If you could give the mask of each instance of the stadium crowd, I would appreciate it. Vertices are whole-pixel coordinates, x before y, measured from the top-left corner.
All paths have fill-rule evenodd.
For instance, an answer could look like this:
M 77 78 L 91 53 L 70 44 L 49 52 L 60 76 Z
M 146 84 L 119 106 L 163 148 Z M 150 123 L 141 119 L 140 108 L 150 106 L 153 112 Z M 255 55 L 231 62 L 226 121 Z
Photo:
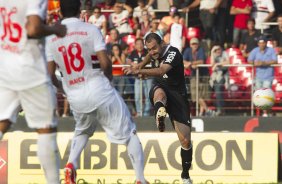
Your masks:
M 276 0 L 161 0 L 141 0 L 135 1 L 109 0 L 102 1 L 96 0 L 84 0 L 80 16 L 81 20 L 95 25 L 100 28 L 107 44 L 107 53 L 113 64 L 113 84 L 126 101 L 133 115 L 138 116 L 148 116 L 152 114 L 148 94 L 153 82 L 151 78 L 140 76 L 136 78 L 125 76 L 122 71 L 122 66 L 134 63 L 140 63 L 147 54 L 143 39 L 149 32 L 154 32 L 163 37 L 165 42 L 177 48 L 182 52 L 188 91 L 192 102 L 196 102 L 196 83 L 198 83 L 199 116 L 215 116 L 224 115 L 228 108 L 225 103 L 227 99 L 251 99 L 251 84 L 254 83 L 256 89 L 263 87 L 273 88 L 274 91 L 282 85 L 282 67 L 273 67 L 269 65 L 282 62 L 282 1 Z M 60 3 L 53 0 L 49 7 L 47 23 L 52 24 L 60 20 L 60 8 L 52 3 Z M 229 64 L 249 64 L 253 64 L 256 73 L 253 78 L 251 74 L 252 67 L 225 67 Z M 63 116 L 68 116 L 68 105 L 65 101 Z M 196 80 L 196 72 L 199 67 L 199 81 Z M 210 67 L 202 67 L 201 64 L 210 64 Z M 262 116 L 269 116 L 268 112 L 264 112 Z M 282 97 L 281 93 L 276 93 L 278 98 Z M 267 22 L 277 23 L 270 26 Z M 156 11 L 161 9 L 166 11 L 162 12 Z

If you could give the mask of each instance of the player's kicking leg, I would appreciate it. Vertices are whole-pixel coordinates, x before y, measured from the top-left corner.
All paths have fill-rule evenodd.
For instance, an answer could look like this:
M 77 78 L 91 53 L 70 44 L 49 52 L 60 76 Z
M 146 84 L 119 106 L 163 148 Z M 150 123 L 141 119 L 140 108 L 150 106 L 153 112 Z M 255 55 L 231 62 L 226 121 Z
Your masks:
M 160 132 L 164 132 L 165 130 L 165 119 L 167 114 L 165 106 L 166 106 L 166 102 L 167 100 L 165 92 L 160 88 L 158 88 L 154 90 L 153 95 L 154 108 L 156 121 L 156 124 Z
M 78 162 L 82 151 L 86 145 L 88 141 L 89 137 L 89 135 L 85 134 L 80 134 L 76 132 L 72 140 L 72 142 L 69 159 L 68 158 L 68 162 L 66 165 L 64 169 L 65 179 L 65 184 L 76 184 L 76 177 L 77 175 L 76 170 L 78 166 Z

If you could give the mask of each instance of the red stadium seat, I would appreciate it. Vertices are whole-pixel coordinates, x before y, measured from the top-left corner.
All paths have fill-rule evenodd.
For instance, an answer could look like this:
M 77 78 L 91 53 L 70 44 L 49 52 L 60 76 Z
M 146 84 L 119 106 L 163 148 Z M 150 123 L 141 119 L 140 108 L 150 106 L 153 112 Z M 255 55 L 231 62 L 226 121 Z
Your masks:
M 236 48 L 230 48 L 226 49 L 227 54 L 228 52 L 229 57 L 231 57 L 235 55 L 242 55 L 242 51 L 241 53 L 240 49 Z
M 134 50 L 134 46 L 136 38 L 136 36 L 134 35 L 127 35 L 123 37 L 122 40 L 129 45 L 129 51 L 132 52 L 130 51 Z
M 190 27 L 188 28 L 187 29 L 187 36 L 186 37 L 188 40 L 189 42 L 190 39 L 195 37 L 199 39 L 201 37 L 200 30 L 199 28 L 194 27 Z

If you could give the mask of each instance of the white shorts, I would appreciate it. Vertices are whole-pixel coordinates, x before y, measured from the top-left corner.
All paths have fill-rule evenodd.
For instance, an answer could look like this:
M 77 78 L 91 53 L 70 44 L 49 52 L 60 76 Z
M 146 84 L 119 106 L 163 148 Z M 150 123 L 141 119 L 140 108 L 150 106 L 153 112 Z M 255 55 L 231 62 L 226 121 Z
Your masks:
M 19 111 L 22 107 L 25 113 L 25 116 L 28 126 L 35 129 L 55 127 L 57 126 L 57 119 L 55 116 L 56 100 L 54 92 L 50 83 L 46 83 L 29 89 L 17 91 L 2 87 L 0 87 L 0 120 L 9 120 L 13 123 L 16 122 Z
M 105 131 L 110 142 L 118 144 L 126 144 L 132 134 L 136 132 L 136 126 L 126 105 L 116 90 L 115 91 L 114 95 L 108 100 L 93 111 L 89 113 L 81 113 L 73 112 L 74 118 L 76 121 L 75 132 L 75 136 L 83 134 L 87 134 L 91 137 L 95 131 L 97 124 L 100 124 Z

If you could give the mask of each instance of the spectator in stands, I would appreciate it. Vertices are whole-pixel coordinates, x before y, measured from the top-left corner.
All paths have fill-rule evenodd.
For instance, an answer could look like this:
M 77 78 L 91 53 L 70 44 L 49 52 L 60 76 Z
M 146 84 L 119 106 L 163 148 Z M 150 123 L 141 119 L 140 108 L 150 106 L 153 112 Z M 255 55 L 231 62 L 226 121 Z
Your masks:
M 224 104 L 224 97 L 223 93 L 225 88 L 228 89 L 229 79 L 228 68 L 224 67 L 224 65 L 230 64 L 229 58 L 228 54 L 224 51 L 223 50 L 220 45 L 214 45 L 211 51 L 211 57 L 210 57 L 212 68 L 212 73 L 210 79 L 210 85 L 214 91 L 216 99 L 215 103 L 216 107 L 216 116 L 224 114 L 224 108 L 223 110 Z
M 164 29 L 169 28 L 169 27 L 173 22 L 173 15 L 178 12 L 177 8 L 173 5 L 174 6 L 170 6 L 169 13 L 169 15 L 167 16 L 162 17 L 161 22 L 161 24 L 159 24 L 159 29 Z M 164 42 L 168 44 L 169 44 L 169 37 L 170 36 L 166 35 L 164 37 Z
M 145 35 L 150 29 L 151 23 L 150 19 L 150 15 L 148 11 L 146 10 L 142 10 L 141 13 L 142 17 L 141 18 L 143 21 L 140 23 L 139 24 L 138 28 L 136 32 L 136 37 L 139 38 L 143 38 Z
M 191 0 L 167 0 L 169 1 L 169 5 L 171 6 L 175 6 L 177 9 L 181 9 L 187 6 L 188 6 L 188 5 Z
M 112 46 L 115 44 L 117 44 L 121 46 L 122 47 L 127 44 L 123 41 L 122 40 L 120 37 L 119 32 L 116 28 L 113 28 L 110 30 L 109 41 L 106 45 L 107 53 L 109 55 L 111 55 L 112 50 Z
M 143 16 L 142 12 L 145 10 L 147 10 L 147 12 L 151 15 L 148 17 L 155 17 L 155 13 L 152 11 L 153 9 L 151 5 L 147 6 L 145 5 L 146 1 L 144 0 L 139 0 L 137 1 L 138 5 L 138 6 L 134 8 L 133 13 L 133 17 L 135 24 L 136 24 L 140 23 L 139 24 L 143 22 Z
M 81 10 L 80 17 L 79 17 L 81 21 L 86 22 L 88 22 L 88 20 L 91 15 L 91 11 L 89 10 Z
M 147 76 L 138 75 L 138 78 L 135 79 L 134 88 L 134 94 L 135 104 L 137 112 L 137 116 L 150 116 L 151 106 L 149 99 L 149 92 L 152 86 L 153 79 L 149 78 L 145 77 Z M 143 39 L 139 38 L 137 38 L 135 42 L 135 50 L 133 50 L 129 57 L 129 62 L 133 64 L 137 64 L 142 62 L 147 54 L 147 50 L 144 47 L 144 43 Z M 144 100 L 144 107 L 143 104 L 143 96 L 145 97 Z
M 80 17 L 80 21 L 81 20 L 85 22 L 88 22 L 88 20 L 92 13 L 91 14 L 92 10 L 92 2 L 91 0 L 87 0 L 86 2 L 85 0 L 84 7 L 81 11 Z
M 115 66 L 113 66 L 112 73 L 113 71 L 113 79 L 112 81 L 114 86 L 120 94 L 122 96 L 124 92 L 125 84 L 125 80 L 123 75 L 122 66 L 121 67 Z M 122 52 L 122 49 L 120 45 L 118 44 L 114 44 L 113 46 L 112 44 L 112 49 L 111 60 L 113 65 L 120 65 L 124 65 L 126 61 L 126 57 L 125 56 Z
M 275 12 L 274 3 L 273 5 L 273 0 L 253 0 L 253 7 L 251 15 L 255 20 L 256 24 L 255 25 L 255 29 L 262 30 L 264 30 L 264 32 L 268 32 L 270 27 L 269 25 L 262 25 L 262 23 L 268 22 L 273 16 Z
M 230 12 L 231 15 L 235 15 L 234 20 L 233 39 L 233 47 L 238 47 L 240 39 L 244 33 L 245 34 L 247 31 L 247 22 L 250 17 L 250 15 L 252 7 L 252 0 L 233 0 Z
M 200 17 L 204 30 L 205 34 L 205 38 L 207 42 L 208 47 L 210 48 L 211 44 L 211 42 L 213 39 L 213 28 L 215 24 L 214 22 L 216 14 L 216 12 L 222 0 L 194 0 L 189 6 L 183 9 L 185 11 L 190 11 L 188 10 L 198 7 L 196 6 L 201 6 L 199 7 L 200 11 Z
M 161 23 L 159 19 L 155 18 L 153 18 L 151 22 L 151 28 L 145 35 L 152 32 L 155 33 L 156 33 L 162 37 L 163 38 L 165 33 L 168 28 L 168 27 L 165 26 L 167 25 L 162 23 L 162 21 Z M 162 27 L 162 29 L 159 29 L 159 24 L 163 24 Z
M 104 15 L 101 14 L 101 8 L 97 6 L 94 6 L 93 11 L 93 13 L 88 20 L 88 22 L 95 25 L 100 29 L 101 29 L 101 31 L 104 37 L 106 36 L 107 32 L 107 21 Z
M 232 18 L 229 12 L 231 7 L 231 2 L 228 0 L 222 0 L 217 10 L 217 14 L 215 20 L 215 25 L 214 29 L 215 35 L 214 41 L 219 44 L 220 44 L 221 47 L 224 47 L 225 42 L 231 43 L 230 42 L 230 41 L 232 39 L 228 38 L 233 36 L 228 36 L 233 34 L 229 32 L 233 32 L 233 22 L 232 22 L 233 16 Z M 232 24 L 232 26 L 229 25 Z M 230 23 L 231 21 L 232 23 Z
M 257 47 L 258 39 L 260 36 L 260 31 L 255 29 L 255 20 L 253 18 L 249 18 L 247 22 L 247 32 L 243 34 L 241 39 L 240 42 L 240 47 L 239 47 L 242 52 L 243 56 L 247 58 L 248 57 L 250 52 L 256 47 Z
M 180 22 L 180 15 L 177 11 L 177 13 L 174 13 L 173 18 L 173 22 L 170 26 L 168 30 L 169 40 L 170 45 L 174 46 L 174 47 L 178 48 L 181 54 L 184 47 L 185 47 L 186 35 L 187 34 L 186 27 L 182 24 Z
M 266 37 L 262 35 L 262 36 L 259 37 L 258 42 L 258 47 L 254 48 L 251 52 L 248 58 L 248 62 L 252 64 L 256 67 L 255 84 L 255 89 L 266 88 L 272 88 L 272 84 L 274 77 L 274 68 L 270 65 L 278 63 L 277 62 L 277 56 L 274 49 L 270 47 L 267 47 L 267 41 Z M 263 116 L 268 116 L 267 111 L 263 111 Z
M 169 1 L 169 5 L 171 6 L 175 6 L 177 9 L 181 9 L 187 7 L 191 1 L 192 0 L 167 0 Z M 185 25 L 185 18 L 184 20 L 185 14 L 187 12 L 180 12 L 180 16 L 183 18 L 180 19 L 180 23 L 184 25 Z
M 129 18 L 128 18 L 132 13 L 132 9 L 130 6 L 123 3 L 120 3 L 116 2 L 114 6 L 114 12 L 110 15 L 109 19 L 109 23 L 111 28 L 115 27 L 119 32 L 121 38 L 126 35 L 131 34 L 133 31 L 129 24 Z
M 101 11 L 106 10 L 112 10 L 113 8 L 113 0 L 104 0 L 104 2 L 100 3 L 99 2 L 96 6 L 100 7 L 101 9 Z M 105 15 L 106 20 L 110 20 L 109 19 L 111 12 L 103 12 L 104 17 Z
M 81 9 L 83 10 L 88 9 L 89 6 L 91 10 L 92 9 L 93 1 L 91 0 L 81 0 Z
M 277 18 L 277 20 L 278 26 L 273 30 L 272 35 L 272 39 L 274 48 L 278 49 L 277 50 L 277 53 L 281 55 L 282 53 L 282 15 L 279 15 Z
M 196 82 L 197 84 L 196 75 L 196 70 L 198 66 L 196 65 L 205 64 L 206 59 L 205 52 L 203 48 L 199 47 L 199 40 L 196 38 L 192 38 L 190 41 L 190 47 L 185 49 L 183 55 L 183 57 L 184 61 L 183 61 L 185 70 L 186 69 L 191 69 L 190 89 L 192 102 L 196 102 Z M 209 71 L 207 67 L 200 67 L 199 69 L 198 94 L 200 109 L 199 115 L 201 116 L 205 115 L 210 116 L 215 115 L 215 112 L 209 109 L 205 101 L 205 99 L 209 99 Z

